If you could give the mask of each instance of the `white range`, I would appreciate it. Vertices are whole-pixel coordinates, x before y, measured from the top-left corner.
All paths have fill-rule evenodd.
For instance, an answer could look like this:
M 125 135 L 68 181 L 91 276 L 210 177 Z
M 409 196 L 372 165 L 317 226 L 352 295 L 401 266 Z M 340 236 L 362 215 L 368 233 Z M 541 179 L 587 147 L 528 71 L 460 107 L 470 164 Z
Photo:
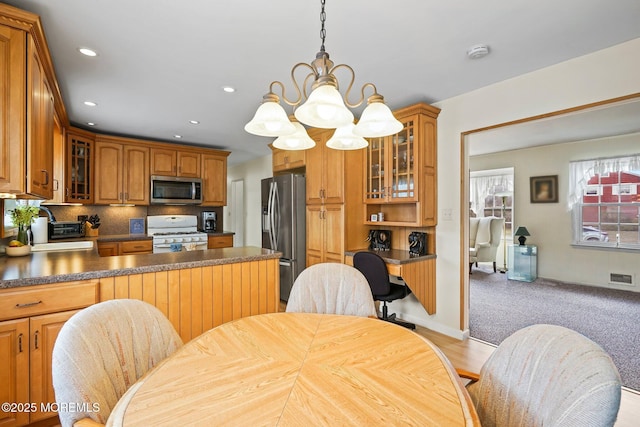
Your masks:
M 147 234 L 153 237 L 153 253 L 173 252 L 177 252 L 185 250 L 203 250 L 207 249 L 208 243 L 208 234 L 197 230 L 197 216 L 193 215 L 156 215 L 154 216 L 147 216 Z

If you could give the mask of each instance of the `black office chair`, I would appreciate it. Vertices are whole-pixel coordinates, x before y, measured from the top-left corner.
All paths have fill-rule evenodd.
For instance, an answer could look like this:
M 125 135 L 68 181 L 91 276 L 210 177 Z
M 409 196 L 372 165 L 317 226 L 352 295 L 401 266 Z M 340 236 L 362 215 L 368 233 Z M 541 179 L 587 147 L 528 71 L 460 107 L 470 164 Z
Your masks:
M 391 283 L 385 262 L 379 255 L 371 252 L 357 252 L 353 258 L 354 267 L 360 271 L 365 277 L 369 283 L 373 296 L 374 300 L 383 302 L 382 313 L 382 317 L 378 317 L 382 320 L 394 323 L 410 329 L 415 329 L 415 324 L 401 321 L 397 319 L 395 313 L 388 315 L 388 309 L 386 303 L 403 298 L 410 294 L 411 290 L 407 286 Z

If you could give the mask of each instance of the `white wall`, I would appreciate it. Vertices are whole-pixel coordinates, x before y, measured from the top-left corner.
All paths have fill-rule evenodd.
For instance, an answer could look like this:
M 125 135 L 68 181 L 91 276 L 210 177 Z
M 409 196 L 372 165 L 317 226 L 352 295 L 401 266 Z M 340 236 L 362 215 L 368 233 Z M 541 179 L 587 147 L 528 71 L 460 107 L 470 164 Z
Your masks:
M 461 170 L 468 169 L 467 163 L 461 168 L 461 133 L 497 124 L 640 92 L 640 80 L 637 75 L 640 68 L 640 38 L 625 43 L 467 93 L 435 104 L 442 109 L 438 121 L 438 201 L 439 215 L 436 244 L 437 256 L 437 313 L 430 317 L 415 300 L 392 306 L 403 316 L 417 323 L 450 335 L 462 337 L 467 332 L 468 322 L 460 328 L 460 281 L 468 288 L 468 275 L 461 265 L 461 224 L 467 220 L 464 213 L 468 213 L 468 194 L 461 198 L 463 189 L 460 183 Z M 453 220 L 444 220 L 443 212 L 452 211 Z
M 526 242 L 538 245 L 538 276 L 562 281 L 609 287 L 640 292 L 640 285 L 630 286 L 608 285 L 609 272 L 617 272 L 635 275 L 636 281 L 640 280 L 640 265 L 637 253 L 608 250 L 579 248 L 571 246 L 571 216 L 567 207 L 567 198 L 569 183 L 569 161 L 611 156 L 634 154 L 640 152 L 640 134 L 606 138 L 511 151 L 472 157 L 469 162 L 471 171 L 498 168 L 508 166 L 514 166 L 514 200 L 515 210 L 514 227 L 525 225 L 531 235 Z M 558 189 L 559 203 L 531 204 L 529 194 L 529 176 L 558 175 Z
M 272 171 L 272 159 L 270 155 L 237 165 L 229 166 L 227 173 L 227 182 L 228 194 L 231 194 L 231 182 L 238 179 L 244 179 L 244 200 L 245 212 L 243 213 L 245 246 L 252 246 L 261 247 L 261 218 L 260 214 L 261 204 L 261 179 L 273 176 Z M 224 211 L 225 219 L 228 219 L 231 214 L 231 210 L 225 206 Z M 264 143 L 267 144 L 266 138 Z
M 462 337 L 466 331 L 466 326 L 460 327 L 460 283 L 462 279 L 468 287 L 468 278 L 465 268 L 461 268 L 460 245 L 461 223 L 466 220 L 465 214 L 468 210 L 468 201 L 464 202 L 461 210 L 461 201 L 469 198 L 461 198 L 461 133 L 483 127 L 617 97 L 640 91 L 640 80 L 637 75 L 640 68 L 640 38 L 619 45 L 464 94 L 435 104 L 442 109 L 438 121 L 438 196 L 439 216 L 436 245 L 437 251 L 437 313 L 430 317 L 416 299 L 391 304 L 393 308 L 399 315 L 417 323 L 452 336 Z M 259 245 L 260 233 L 259 202 L 259 179 L 270 176 L 270 156 L 229 169 L 229 179 L 245 178 L 246 231 L 247 245 Z M 444 220 L 442 212 L 452 211 L 452 220 Z

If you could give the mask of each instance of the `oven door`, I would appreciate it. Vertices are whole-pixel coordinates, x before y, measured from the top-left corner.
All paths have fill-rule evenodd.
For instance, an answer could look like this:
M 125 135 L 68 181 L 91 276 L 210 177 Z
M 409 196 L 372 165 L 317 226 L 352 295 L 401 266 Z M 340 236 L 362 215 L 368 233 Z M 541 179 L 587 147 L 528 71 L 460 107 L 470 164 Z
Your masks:
M 158 253 L 177 252 L 197 250 L 204 250 L 208 249 L 208 242 L 206 241 L 193 242 L 177 243 L 172 243 L 156 242 L 154 239 L 153 246 L 153 253 Z

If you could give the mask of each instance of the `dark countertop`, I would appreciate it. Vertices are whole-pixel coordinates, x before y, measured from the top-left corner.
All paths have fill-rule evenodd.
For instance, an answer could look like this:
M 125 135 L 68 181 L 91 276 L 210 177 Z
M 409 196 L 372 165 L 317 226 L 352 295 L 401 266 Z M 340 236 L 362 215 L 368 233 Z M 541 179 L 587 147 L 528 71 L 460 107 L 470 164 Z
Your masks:
M 100 257 L 97 252 L 97 246 L 92 249 L 61 251 L 34 252 L 27 256 L 17 257 L 0 256 L 0 289 L 81 280 L 97 279 L 99 278 L 206 266 L 227 264 L 277 258 L 281 256 L 281 252 L 255 247 L 238 247 L 166 253 Z
M 110 235 L 100 235 L 96 237 L 88 237 L 81 239 L 76 240 L 90 240 L 94 239 L 98 242 L 114 242 L 127 241 L 148 240 L 152 240 L 152 236 L 145 234 L 114 234 Z M 234 232 L 222 231 L 224 232 L 219 232 L 205 233 L 209 236 L 221 236 L 234 235 Z
M 432 259 L 436 258 L 436 254 L 430 254 L 422 256 L 411 256 L 409 251 L 402 250 L 392 249 L 388 251 L 375 251 L 364 248 L 362 249 L 350 249 L 345 251 L 345 256 L 353 256 L 357 252 L 365 251 L 375 253 L 385 260 L 388 264 L 405 264 L 413 262 L 423 261 L 428 259 Z

